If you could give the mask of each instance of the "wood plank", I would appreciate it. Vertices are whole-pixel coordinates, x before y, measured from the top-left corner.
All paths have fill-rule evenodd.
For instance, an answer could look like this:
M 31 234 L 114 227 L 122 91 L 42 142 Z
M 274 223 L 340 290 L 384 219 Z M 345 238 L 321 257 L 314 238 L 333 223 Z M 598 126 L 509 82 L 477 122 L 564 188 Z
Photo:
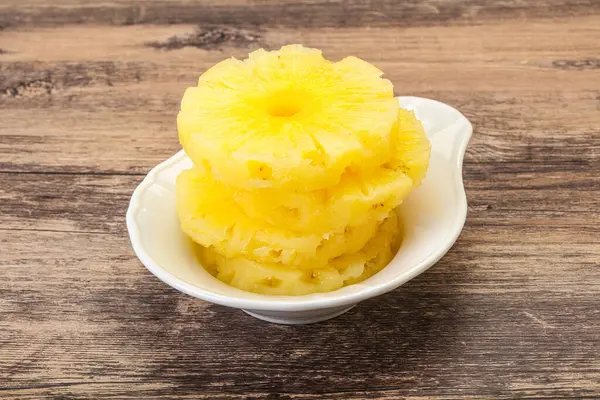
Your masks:
M 1 173 L 0 178 L 0 226 L 5 230 L 34 230 L 110 234 L 124 233 L 124 218 L 133 188 L 141 181 L 141 177 L 137 176 L 94 175 L 80 174 L 67 175 L 59 174 L 13 174 Z
M 286 2 L 239 0 L 224 3 L 217 0 L 173 1 L 156 0 L 152 1 L 135 0 L 131 1 L 115 0 L 91 4 L 83 0 L 55 0 L 51 5 L 38 0 L 5 0 L 0 7 L 0 27 L 5 29 L 31 25 L 38 26 L 54 26 L 75 23 L 121 25 L 146 24 L 218 24 L 250 27 L 255 26 L 283 26 L 297 28 L 384 26 L 406 27 L 457 24 L 474 24 L 496 20 L 543 18 L 566 16 L 597 15 L 600 10 L 598 2 L 591 0 L 564 1 L 558 0 L 549 0 L 525 2 L 516 0 L 495 1 L 471 0 L 412 2 L 397 2 L 393 0 L 345 1 L 318 0 Z
M 423 398 L 510 398 L 591 397 L 600 391 L 598 356 L 600 318 L 593 293 L 599 292 L 600 268 L 586 268 L 583 259 L 563 260 L 552 251 L 561 251 L 550 239 L 546 247 L 530 247 L 535 254 L 514 253 L 506 246 L 507 234 L 485 250 L 472 242 L 483 233 L 469 226 L 453 250 L 430 271 L 394 292 L 364 303 L 348 314 L 322 324 L 296 327 L 265 324 L 235 310 L 207 304 L 170 289 L 150 275 L 133 256 L 124 234 L 106 235 L 78 233 L 14 232 L 1 240 L 13 250 L 2 261 L 2 266 L 11 269 L 0 295 L 0 376 L 10 377 L 0 390 L 5 398 L 57 398 L 61 396 L 120 398 L 169 398 L 194 394 L 194 398 L 272 398 L 274 392 L 285 398 L 359 399 L 368 396 L 381 399 L 392 399 L 417 393 Z M 512 249 L 521 248 L 518 238 L 512 238 Z
M 600 2 L 591 0 L 492 1 L 472 0 L 410 2 L 305 0 L 290 2 L 255 0 L 105 0 L 93 3 L 83 0 L 4 0 L 0 5 L 0 375 L 0 398 L 66 400 L 101 399 L 418 399 L 599 399 L 600 387 Z M 243 57 L 256 47 L 277 48 L 288 42 L 321 48 L 331 60 L 352 54 L 376 63 L 396 85 L 396 94 L 434 98 L 457 107 L 476 127 L 463 167 L 470 212 L 463 232 L 452 250 L 430 270 L 395 291 L 363 303 L 343 316 L 317 325 L 285 326 L 266 324 L 240 312 L 200 301 L 170 288 L 147 272 L 130 249 L 124 218 L 131 193 L 149 169 L 179 150 L 175 122 L 180 97 L 205 69 L 228 56 Z
M 257 46 L 277 47 L 286 42 L 300 41 L 322 49 L 335 60 L 349 51 L 378 64 L 397 85 L 397 94 L 425 96 L 445 101 L 463 111 L 474 124 L 476 132 L 466 161 L 479 164 L 493 161 L 543 163 L 546 168 L 597 168 L 600 136 L 594 127 L 600 125 L 598 64 L 593 62 L 600 39 L 600 29 L 592 17 L 561 19 L 564 30 L 555 30 L 553 21 L 526 23 L 509 21 L 487 26 L 392 29 L 348 29 L 295 31 L 280 29 L 269 30 L 253 43 L 245 43 L 240 47 L 224 41 L 217 49 L 204 50 L 191 46 L 172 51 L 156 50 L 147 43 L 168 43 L 171 37 L 185 38 L 198 33 L 192 26 L 74 27 L 8 32 L 0 36 L 0 47 L 10 49 L 0 60 L 0 102 L 4 124 L 0 125 L 0 171 L 142 173 L 178 150 L 175 128 L 175 116 L 183 90 L 194 83 L 201 71 L 228 55 L 242 56 Z M 524 47 L 512 46 L 523 36 L 531 38 Z M 380 51 L 371 51 L 371 42 L 382 43 Z M 48 41 L 62 46 L 47 46 Z
M 550 228 L 563 229 L 587 244 L 592 244 L 597 237 L 597 229 L 589 224 L 599 222 L 600 199 L 597 195 L 600 190 L 600 178 L 595 172 L 567 171 L 563 173 L 513 172 L 513 168 L 522 169 L 522 165 L 501 165 L 493 166 L 500 172 L 483 173 L 467 172 L 465 181 L 470 207 L 469 222 L 484 229 L 495 227 L 511 226 L 526 229 L 538 245 L 549 239 L 545 236 L 537 236 Z M 123 233 L 125 228 L 123 220 L 131 193 L 143 177 L 138 175 L 29 173 L 25 174 L 0 173 L 0 221 L 2 228 L 65 231 L 77 231 L 89 233 Z M 565 234 L 564 230 L 558 233 L 556 244 L 560 244 Z

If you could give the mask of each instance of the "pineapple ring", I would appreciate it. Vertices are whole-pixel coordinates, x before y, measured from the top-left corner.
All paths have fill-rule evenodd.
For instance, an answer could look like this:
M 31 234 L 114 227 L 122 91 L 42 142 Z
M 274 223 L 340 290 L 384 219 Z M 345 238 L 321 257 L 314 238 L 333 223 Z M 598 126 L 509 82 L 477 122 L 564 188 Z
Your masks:
M 182 146 L 194 163 L 209 166 L 216 179 L 238 188 L 281 187 L 288 189 L 311 190 L 326 188 L 338 183 L 346 170 L 371 171 L 390 159 L 390 132 L 398 117 L 398 105 L 393 96 L 393 86 L 390 81 L 381 78 L 382 72 L 371 64 L 354 57 L 349 57 L 335 63 L 325 60 L 320 51 L 292 44 L 275 51 L 256 50 L 245 60 L 228 59 L 212 67 L 200 77 L 198 86 L 186 89 L 178 116 L 178 131 Z
M 429 163 L 431 146 L 422 124 L 416 117 L 413 111 L 400 108 L 399 112 L 398 125 L 399 129 L 394 130 L 391 136 L 391 148 L 393 149 L 391 158 L 386 164 L 387 168 L 400 169 L 413 181 L 413 188 L 418 186 L 425 177 Z
M 250 218 L 236 202 L 229 189 L 222 183 L 216 180 L 201 166 L 196 166 L 191 169 L 181 172 L 176 181 L 176 205 L 182 231 L 192 238 L 197 243 L 206 247 L 212 246 L 221 254 L 227 257 L 243 256 L 261 262 L 275 262 L 287 265 L 309 265 L 314 266 L 325 265 L 330 260 L 343 254 L 357 252 L 375 233 L 380 220 L 375 213 L 361 225 L 343 227 L 334 232 L 320 233 L 301 233 L 282 227 L 271 225 L 262 220 Z
M 375 234 L 362 249 L 350 254 L 345 254 L 332 260 L 328 265 L 317 268 L 296 268 L 273 263 L 261 263 L 242 257 L 228 258 L 221 255 L 212 248 L 198 246 L 197 255 L 200 262 L 210 273 L 225 283 L 243 290 L 258 293 L 272 295 L 303 295 L 319 292 L 327 292 L 338 289 L 343 286 L 360 282 L 375 274 L 387 265 L 393 258 L 399 247 L 401 237 L 400 232 L 400 227 L 397 215 L 392 211 L 380 225 Z
M 290 192 L 268 188 L 251 191 L 243 190 L 231 190 L 232 195 L 237 203 L 250 218 L 261 220 L 275 226 L 284 226 L 291 230 L 306 233 L 325 233 L 341 229 L 347 226 L 364 225 L 370 219 L 380 220 L 401 203 L 410 192 L 414 183 L 403 171 L 380 168 L 367 177 L 345 175 L 340 183 L 332 188 L 308 192 Z
M 249 217 L 263 220 L 275 226 L 283 226 L 295 231 L 312 233 L 333 231 L 349 225 L 354 226 L 364 224 L 370 218 L 381 219 L 402 202 L 412 189 L 419 185 L 427 170 L 430 150 L 430 145 L 421 123 L 417 120 L 412 111 L 400 109 L 398 123 L 391 134 L 392 142 L 392 157 L 385 168 L 378 168 L 369 176 L 344 174 L 339 184 L 333 187 L 310 192 L 287 191 L 282 189 L 266 188 L 251 190 L 235 189 L 231 191 L 237 203 Z

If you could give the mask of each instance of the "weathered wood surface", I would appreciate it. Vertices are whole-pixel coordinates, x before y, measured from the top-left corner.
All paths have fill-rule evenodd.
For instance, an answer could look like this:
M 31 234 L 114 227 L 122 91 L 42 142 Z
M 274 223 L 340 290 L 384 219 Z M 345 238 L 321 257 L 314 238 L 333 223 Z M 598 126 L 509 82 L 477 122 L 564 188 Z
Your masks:
M 145 1 L 21 0 L 3 0 L 0 9 L 0 399 L 169 399 L 173 398 L 262 399 L 348 399 L 599 398 L 600 391 L 600 1 L 449 1 L 399 2 L 388 0 L 358 1 Z M 180 96 L 205 68 L 229 55 L 242 56 L 256 47 L 273 48 L 292 41 L 322 48 L 329 58 L 357 55 L 379 65 L 396 84 L 397 93 L 435 98 L 457 107 L 474 123 L 475 133 L 465 160 L 464 172 L 470 207 L 465 230 L 452 250 L 431 270 L 391 293 L 364 303 L 340 318 L 316 325 L 295 327 L 269 325 L 232 309 L 211 305 L 174 291 L 150 275 L 131 252 L 123 218 L 131 192 L 152 166 L 179 150 L 174 121 Z

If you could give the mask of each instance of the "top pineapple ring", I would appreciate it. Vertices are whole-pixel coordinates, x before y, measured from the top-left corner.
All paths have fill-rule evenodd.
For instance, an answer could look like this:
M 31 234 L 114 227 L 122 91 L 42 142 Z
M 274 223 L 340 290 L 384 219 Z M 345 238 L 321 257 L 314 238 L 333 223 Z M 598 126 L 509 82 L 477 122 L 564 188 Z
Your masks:
M 233 186 L 246 189 L 262 187 L 283 187 L 304 190 L 320 189 L 337 184 L 345 170 L 369 171 L 385 163 L 390 157 L 390 132 L 398 117 L 398 107 L 391 82 L 381 78 L 382 72 L 371 64 L 354 57 L 349 57 L 335 63 L 325 60 L 319 50 L 292 45 L 270 52 L 259 50 L 251 53 L 246 60 L 227 59 L 211 68 L 200 77 L 198 86 L 187 89 L 181 103 L 181 110 L 178 116 L 178 128 L 181 144 L 194 163 L 210 168 L 216 179 Z

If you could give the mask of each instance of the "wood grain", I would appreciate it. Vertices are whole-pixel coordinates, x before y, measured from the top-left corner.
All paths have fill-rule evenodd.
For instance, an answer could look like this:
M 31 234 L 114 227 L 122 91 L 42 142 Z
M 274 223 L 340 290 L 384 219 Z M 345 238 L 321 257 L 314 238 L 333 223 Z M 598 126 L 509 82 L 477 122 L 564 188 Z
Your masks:
M 234 0 L 228 2 L 112 0 L 91 3 L 80 0 L 4 0 L 0 8 L 0 398 L 69 400 L 90 399 L 379 399 L 600 398 L 600 14 L 598 1 L 426 1 L 422 2 L 305 0 L 290 2 Z M 432 269 L 393 292 L 364 303 L 339 318 L 316 325 L 293 327 L 266 324 L 231 309 L 205 303 L 172 290 L 148 273 L 131 251 L 123 218 L 131 193 L 147 171 L 179 149 L 174 120 L 182 93 L 206 68 L 230 55 L 240 57 L 258 47 L 274 48 L 293 42 L 321 48 L 333 60 L 352 53 L 378 65 L 395 84 L 397 94 L 435 98 L 455 106 L 473 122 L 475 132 L 463 166 L 470 211 L 464 231 L 452 250 Z
M 240 26 L 284 26 L 296 28 L 309 27 L 418 26 L 429 26 L 443 24 L 479 23 L 498 19 L 553 18 L 557 16 L 587 15 L 599 12 L 600 6 L 595 0 L 562 1 L 558 0 L 526 1 L 510 0 L 506 1 L 458 0 L 450 2 L 437 0 L 397 2 L 393 0 L 351 0 L 347 1 L 311 0 L 285 2 L 258 0 L 230 0 L 225 4 L 217 0 L 176 0 L 172 1 L 158 0 L 112 0 L 91 4 L 84 0 L 54 0 L 51 5 L 42 0 L 4 0 L 2 7 L 0 27 L 8 28 L 26 25 L 42 26 L 53 26 L 70 23 L 95 23 L 115 25 L 162 24 L 222 24 Z

